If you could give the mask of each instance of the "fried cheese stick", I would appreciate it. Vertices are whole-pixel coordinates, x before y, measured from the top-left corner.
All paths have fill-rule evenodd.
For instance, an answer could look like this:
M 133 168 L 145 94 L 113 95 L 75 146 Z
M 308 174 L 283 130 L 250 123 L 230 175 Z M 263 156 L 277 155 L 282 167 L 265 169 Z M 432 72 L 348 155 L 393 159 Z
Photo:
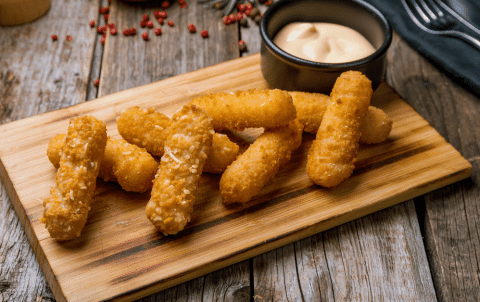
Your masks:
M 164 152 L 164 143 L 169 133 L 167 130 L 170 126 L 172 122 L 170 118 L 159 112 L 155 112 L 154 108 L 144 109 L 134 106 L 125 111 L 118 117 L 116 122 L 118 131 L 124 140 L 130 143 L 146 149 L 150 153 L 155 156 L 162 156 Z
M 254 143 L 227 168 L 220 180 L 220 193 L 224 204 L 229 205 L 236 203 L 244 204 L 260 191 L 262 187 L 276 175 L 280 167 L 289 161 L 293 152 L 299 147 L 302 141 L 303 125 L 296 119 L 284 126 L 268 129 L 256 139 Z
M 155 227 L 165 235 L 175 234 L 182 230 L 190 220 L 195 200 L 195 193 L 205 163 L 210 150 L 213 133 L 213 121 L 203 109 L 190 105 L 186 105 L 174 114 L 170 133 L 165 143 L 165 153 L 161 160 L 152 189 L 151 197 L 146 206 L 146 215 Z
M 45 225 L 51 237 L 61 241 L 71 240 L 79 236 L 87 220 L 91 200 L 95 191 L 96 181 L 104 154 L 107 139 L 106 128 L 104 123 L 91 116 L 83 116 L 71 120 L 67 132 L 58 170 L 55 175 L 55 186 L 51 187 L 50 196 L 44 200 L 44 214 L 41 220 Z
M 296 111 L 290 95 L 285 91 L 277 89 L 250 89 L 252 90 L 238 91 L 229 93 L 225 92 L 220 92 L 208 94 L 194 98 L 190 103 L 199 107 L 204 108 L 213 119 L 214 123 L 214 130 L 219 131 L 226 129 L 231 129 L 240 131 L 250 127 L 256 127 L 271 128 L 286 125 L 296 117 Z
M 360 130 L 361 124 L 368 109 L 372 92 L 371 81 L 365 76 L 357 71 L 349 71 L 341 74 L 335 83 L 331 93 L 331 100 L 327 108 L 319 129 L 309 151 L 306 168 L 308 176 L 318 185 L 326 187 L 332 187 L 337 185 L 347 178 L 352 174 L 358 151 L 359 146 Z
M 309 133 L 316 134 L 319 128 L 328 104 L 330 101 L 330 97 L 320 93 L 296 92 L 289 92 L 291 95 L 297 111 L 297 116 L 300 121 L 305 127 L 304 131 Z M 359 142 L 363 144 L 374 144 L 382 142 L 387 138 L 391 131 L 392 127 L 392 121 L 384 111 L 378 108 L 371 106 L 370 105 L 361 126 L 361 134 Z
M 207 173 L 219 174 L 223 173 L 226 169 L 236 158 L 239 152 L 239 145 L 238 145 L 230 140 L 227 135 L 218 133 L 214 133 L 213 136 L 211 149 L 204 167 L 203 171 Z
M 132 107 L 120 115 L 117 121 L 117 127 L 122 137 L 133 144 L 140 146 L 144 146 L 147 151 L 154 155 L 163 154 L 163 146 L 170 130 L 171 120 L 167 117 L 160 113 L 156 113 L 153 108 L 144 110 L 137 107 Z M 204 168 L 204 172 L 218 174 L 223 173 L 227 166 L 232 163 L 235 159 L 239 151 L 239 146 L 224 135 L 216 132 L 213 136 L 212 147 Z
M 142 193 L 146 191 L 152 187 L 155 174 L 158 168 L 158 164 L 155 160 L 145 149 L 129 143 L 122 139 L 108 137 L 105 149 L 104 157 L 101 163 L 100 169 L 98 177 L 106 181 L 111 181 L 116 182 L 126 191 Z M 59 167 L 60 158 L 65 139 L 65 134 L 58 134 L 50 140 L 47 151 L 47 155 L 51 163 L 57 168 Z

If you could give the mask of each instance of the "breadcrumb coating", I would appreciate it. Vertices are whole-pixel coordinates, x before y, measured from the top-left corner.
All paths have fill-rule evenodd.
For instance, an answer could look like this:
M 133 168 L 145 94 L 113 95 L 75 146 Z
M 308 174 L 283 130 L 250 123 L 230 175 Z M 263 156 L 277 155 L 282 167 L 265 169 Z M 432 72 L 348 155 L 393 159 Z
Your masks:
M 349 71 L 341 74 L 334 85 L 331 95 L 331 100 L 328 106 L 319 129 L 309 151 L 306 168 L 308 176 L 318 185 L 326 187 L 332 187 L 338 185 L 352 174 L 357 156 L 359 146 L 360 130 L 360 126 L 368 109 L 372 92 L 371 81 L 365 76 L 357 71 Z
M 236 203 L 244 204 L 260 191 L 262 187 L 276 175 L 280 167 L 289 161 L 293 152 L 300 146 L 302 141 L 303 125 L 296 119 L 284 126 L 268 129 L 256 139 L 254 143 L 228 167 L 221 177 L 220 184 L 220 193 L 224 204 L 228 205 Z
M 146 191 L 152 187 L 155 174 L 158 168 L 158 164 L 155 160 L 145 149 L 129 143 L 122 139 L 108 137 L 105 149 L 104 159 L 102 160 L 98 177 L 106 181 L 116 182 L 126 191 L 142 193 Z M 53 165 L 58 168 L 62 149 L 65 139 L 66 134 L 58 134 L 50 140 L 47 152 L 48 158 Z
M 182 230 L 190 220 L 195 200 L 195 194 L 212 142 L 212 137 L 214 132 L 212 119 L 203 109 L 190 105 L 186 105 L 174 114 L 170 133 L 165 143 L 165 154 L 162 158 L 154 182 L 150 199 L 146 207 L 146 215 L 155 227 L 165 235 L 175 234 Z
M 103 158 L 107 139 L 106 128 L 104 123 L 91 116 L 83 116 L 71 120 L 62 150 L 59 167 L 55 175 L 55 183 L 50 192 L 50 196 L 44 200 L 44 212 L 42 220 L 51 236 L 59 241 L 71 240 L 79 236 L 87 220 L 91 200 L 93 196 L 101 162 Z
M 319 93 L 297 92 L 289 92 L 292 98 L 297 111 L 297 117 L 304 126 L 304 131 L 309 133 L 316 134 L 319 128 L 328 104 L 331 100 L 329 96 Z M 391 131 L 392 127 L 392 121 L 386 113 L 382 110 L 370 105 L 361 126 L 361 135 L 359 141 L 362 144 L 374 144 L 382 142 L 387 138 Z
M 252 89 L 250 90 L 231 92 L 220 92 L 208 94 L 193 98 L 190 104 L 192 104 L 205 109 L 209 115 L 213 118 L 215 131 L 220 131 L 226 129 L 231 129 L 240 131 L 246 128 L 256 127 L 271 128 L 286 125 L 291 121 L 296 118 L 296 111 L 291 96 L 285 91 L 277 89 Z
M 130 108 L 124 112 L 118 117 L 116 122 L 118 131 L 124 140 L 130 143 L 146 149 L 150 153 L 155 156 L 162 156 L 164 152 L 164 144 L 169 133 L 167 129 L 169 128 L 172 122 L 170 118 L 159 112 L 155 112 L 154 108 L 144 109 L 143 110 L 136 106 Z

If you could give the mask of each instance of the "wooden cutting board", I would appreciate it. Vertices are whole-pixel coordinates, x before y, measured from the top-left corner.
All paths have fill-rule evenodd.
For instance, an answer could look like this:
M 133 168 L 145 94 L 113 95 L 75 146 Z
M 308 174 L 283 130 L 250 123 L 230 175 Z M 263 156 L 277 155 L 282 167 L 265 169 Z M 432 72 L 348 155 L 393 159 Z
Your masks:
M 330 189 L 321 188 L 311 182 L 305 172 L 306 157 L 314 136 L 305 133 L 302 145 L 289 162 L 267 186 L 245 206 L 230 208 L 223 206 L 218 190 L 219 175 L 203 174 L 191 223 L 179 235 L 166 237 L 155 231 L 145 214 L 145 205 L 149 198 L 149 192 L 142 194 L 124 192 L 117 184 L 98 181 L 97 190 L 87 224 L 80 238 L 61 244 L 52 239 L 39 220 L 44 212 L 42 203 L 54 181 L 55 170 L 45 155 L 49 139 L 58 133 L 65 133 L 70 118 L 86 114 L 94 116 L 106 122 L 109 136 L 118 137 L 115 120 L 121 111 L 135 105 L 144 108 L 153 107 L 169 116 L 192 97 L 209 92 L 268 87 L 260 72 L 260 58 L 257 54 L 117 93 L 74 106 L 28 118 L 0 126 L 0 175 L 57 301 L 80 301 L 127 300 L 139 298 L 273 249 L 423 194 L 470 176 L 471 165 L 388 85 L 384 83 L 373 93 L 372 104 L 385 110 L 393 120 L 393 130 L 385 143 L 369 146 L 362 146 L 354 175 L 337 187 Z M 251 129 L 244 134 L 254 138 L 260 131 Z

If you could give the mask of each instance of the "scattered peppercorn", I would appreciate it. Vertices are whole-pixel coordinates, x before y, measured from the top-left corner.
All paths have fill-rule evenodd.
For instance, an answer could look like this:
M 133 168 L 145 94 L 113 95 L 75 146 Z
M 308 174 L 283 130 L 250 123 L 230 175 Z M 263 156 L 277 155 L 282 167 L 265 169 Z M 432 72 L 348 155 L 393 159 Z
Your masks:
M 96 87 L 100 86 L 99 85 L 100 80 L 99 79 L 95 79 L 93 85 Z
M 146 24 L 146 26 L 149 28 L 153 28 L 154 26 L 153 21 L 149 20 L 151 21 L 147 21 Z
M 170 2 L 166 0 L 161 3 L 161 7 L 165 9 L 169 7 L 170 7 Z
M 248 22 L 246 18 L 243 18 L 239 20 L 240 25 L 244 27 L 247 27 L 248 26 Z
M 260 10 L 258 8 L 254 7 L 255 8 L 252 8 L 250 12 L 249 17 L 254 18 L 258 15 L 260 14 Z
M 124 36 L 128 36 L 130 33 L 129 29 L 125 28 L 124 28 L 122 32 Z
M 113 28 L 110 28 L 110 34 L 112 35 L 116 35 L 117 34 L 117 30 L 114 26 Z
M 96 21 L 95 20 L 91 20 L 89 23 L 90 27 L 93 27 L 91 28 L 95 27 Z
M 109 29 L 115 28 L 116 28 L 116 27 L 115 23 L 110 23 L 106 25 L 108 26 L 107 27 L 111 28 Z
M 148 33 L 147 32 L 143 32 L 145 33 L 141 33 L 143 34 L 141 35 L 143 40 L 148 41 L 149 39 Z
M 208 38 L 209 34 L 207 30 L 201 30 L 201 37 L 204 38 Z
M 253 4 L 250 2 L 246 4 L 246 10 L 251 10 L 253 8 Z
M 73 40 L 71 36 L 69 35 L 67 35 L 66 38 L 67 41 L 72 41 Z
M 129 29 L 129 34 L 133 36 L 136 35 L 136 29 L 132 27 Z
M 155 35 L 157 35 L 157 36 L 161 35 L 162 31 L 162 29 L 160 28 L 155 28 L 154 31 Z
M 105 22 L 108 22 L 109 16 L 108 14 L 105 14 L 103 15 Z
M 237 7 L 238 11 L 243 13 L 245 11 L 246 7 L 246 5 L 244 4 L 239 4 Z
M 239 21 L 242 19 L 243 19 L 243 13 L 241 12 L 237 12 L 236 16 L 236 20 Z
M 266 1 L 265 4 L 266 6 L 270 6 L 272 3 L 272 1 Z
M 242 40 L 241 39 L 238 43 L 240 52 L 243 52 L 247 50 L 247 48 L 245 42 Z
M 154 11 L 154 17 L 158 19 L 160 17 L 159 12 L 160 14 L 160 9 L 159 11 L 158 9 Z
M 194 24 L 193 23 L 189 23 L 187 26 L 187 27 L 190 32 L 190 33 L 194 33 L 196 32 L 196 28 Z
M 139 24 L 141 28 L 145 28 L 147 24 L 148 23 L 144 20 L 141 20 Z
M 170 20 L 166 23 L 171 27 L 173 27 L 174 26 L 174 22 L 171 20 Z
M 109 12 L 109 8 L 108 6 L 106 7 L 100 7 L 99 12 L 101 14 L 108 14 Z
M 142 20 L 147 21 L 149 21 L 149 16 L 146 14 L 145 13 L 142 17 Z
M 231 22 L 228 16 L 224 16 L 223 18 L 223 22 L 226 26 L 227 25 L 231 24 Z
M 105 43 L 106 39 L 106 35 L 102 35 L 102 37 L 100 38 L 100 42 L 103 46 Z
M 164 19 L 162 18 L 158 18 L 157 20 L 161 26 L 162 25 L 164 24 Z
M 167 12 L 165 11 L 160 11 L 158 14 L 159 17 L 164 19 L 167 18 Z
M 107 27 L 106 25 L 102 25 L 102 26 L 97 27 L 97 32 L 100 34 L 104 34 L 106 31 Z
M 57 35 L 53 34 L 51 37 L 53 41 L 56 41 L 58 39 Z
M 236 16 L 235 14 L 231 14 L 228 16 L 228 20 L 229 19 L 231 23 L 235 23 L 237 19 L 236 20 Z

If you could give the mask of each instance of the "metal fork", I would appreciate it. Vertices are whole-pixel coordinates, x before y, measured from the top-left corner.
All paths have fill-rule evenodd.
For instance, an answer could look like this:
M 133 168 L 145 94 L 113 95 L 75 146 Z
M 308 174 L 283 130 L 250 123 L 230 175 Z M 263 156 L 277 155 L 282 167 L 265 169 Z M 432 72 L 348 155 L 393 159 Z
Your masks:
M 479 50 L 480 50 L 480 40 L 477 39 L 463 32 L 453 29 L 457 25 L 457 21 L 451 16 L 443 12 L 435 0 L 401 0 L 407 12 L 416 25 L 426 32 L 431 34 L 448 36 L 460 39 L 468 43 Z M 415 17 L 419 15 L 419 18 Z

